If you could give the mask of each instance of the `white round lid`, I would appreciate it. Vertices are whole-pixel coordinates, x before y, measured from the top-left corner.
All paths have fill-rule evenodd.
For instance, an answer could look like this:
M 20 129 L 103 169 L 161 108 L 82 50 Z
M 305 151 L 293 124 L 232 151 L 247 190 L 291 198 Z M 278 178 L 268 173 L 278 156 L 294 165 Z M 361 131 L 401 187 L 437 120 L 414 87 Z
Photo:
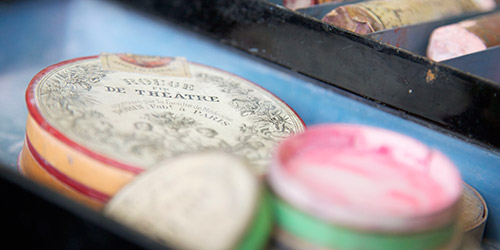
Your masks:
M 112 198 L 103 210 L 105 214 L 156 240 L 179 249 L 215 250 L 232 249 L 241 239 L 245 233 L 256 212 L 260 195 L 260 184 L 257 178 L 240 159 L 224 153 L 211 152 L 182 156 L 144 172 Z

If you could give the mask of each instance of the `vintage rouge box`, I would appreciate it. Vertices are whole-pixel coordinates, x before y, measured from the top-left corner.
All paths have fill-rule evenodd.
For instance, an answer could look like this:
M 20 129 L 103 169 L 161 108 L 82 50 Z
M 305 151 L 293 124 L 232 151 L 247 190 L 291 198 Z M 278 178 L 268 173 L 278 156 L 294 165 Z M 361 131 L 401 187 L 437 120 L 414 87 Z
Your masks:
M 271 157 L 271 148 L 284 137 L 303 131 L 305 125 L 292 109 L 266 90 L 238 76 L 207 66 L 190 62 L 183 58 L 141 56 L 126 54 L 101 54 L 103 55 L 73 59 L 48 67 L 35 76 L 27 89 L 26 98 L 29 114 L 27 119 L 25 144 L 19 158 L 19 168 L 26 176 L 47 184 L 95 208 L 100 208 L 117 192 L 137 175 L 163 161 L 183 154 L 209 150 L 224 151 L 244 158 L 253 164 L 255 173 L 264 174 Z

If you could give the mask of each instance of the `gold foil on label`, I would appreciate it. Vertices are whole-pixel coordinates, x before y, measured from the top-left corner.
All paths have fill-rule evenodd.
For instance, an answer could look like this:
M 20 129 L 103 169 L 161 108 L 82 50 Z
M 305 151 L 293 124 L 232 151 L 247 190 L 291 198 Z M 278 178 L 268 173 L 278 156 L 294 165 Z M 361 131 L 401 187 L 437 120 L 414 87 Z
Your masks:
M 112 70 L 126 72 L 133 72 L 147 74 L 171 76 L 184 77 L 191 77 L 187 60 L 181 57 L 177 57 L 173 58 L 169 57 L 147 56 L 128 54 L 107 54 L 105 53 L 100 55 L 102 66 L 104 70 Z
M 198 64 L 188 63 L 191 78 L 109 70 L 103 67 L 100 58 L 83 60 L 63 65 L 47 73 L 37 85 L 34 93 L 36 104 L 45 121 L 69 139 L 90 150 L 111 159 L 140 168 L 146 169 L 160 162 L 182 154 L 210 150 L 221 150 L 243 157 L 250 161 L 259 175 L 265 173 L 270 160 L 273 147 L 285 137 L 303 131 L 304 127 L 300 119 L 288 106 L 268 92 L 253 83 L 228 73 Z
M 181 156 L 167 163 L 144 172 L 117 194 L 104 208 L 104 213 L 109 216 L 154 239 L 179 249 L 214 250 L 232 249 L 243 236 L 248 225 L 255 214 L 259 193 L 259 182 L 240 159 L 221 153 L 216 152 Z

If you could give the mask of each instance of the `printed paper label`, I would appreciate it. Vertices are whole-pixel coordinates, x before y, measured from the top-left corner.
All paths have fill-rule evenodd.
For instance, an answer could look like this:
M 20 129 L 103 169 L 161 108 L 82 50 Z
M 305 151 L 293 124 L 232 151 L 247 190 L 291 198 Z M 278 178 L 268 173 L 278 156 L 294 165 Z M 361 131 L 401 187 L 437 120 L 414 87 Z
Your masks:
M 40 112 L 47 122 L 70 139 L 91 150 L 121 162 L 143 168 L 147 168 L 172 157 L 186 153 L 210 150 L 221 150 L 245 157 L 255 165 L 258 173 L 265 173 L 274 145 L 285 137 L 303 130 L 303 124 L 291 109 L 268 92 L 250 82 L 231 74 L 201 65 L 188 63 L 190 77 L 161 74 L 157 75 L 105 69 L 99 59 L 89 59 L 64 65 L 48 73 L 38 84 L 35 95 Z

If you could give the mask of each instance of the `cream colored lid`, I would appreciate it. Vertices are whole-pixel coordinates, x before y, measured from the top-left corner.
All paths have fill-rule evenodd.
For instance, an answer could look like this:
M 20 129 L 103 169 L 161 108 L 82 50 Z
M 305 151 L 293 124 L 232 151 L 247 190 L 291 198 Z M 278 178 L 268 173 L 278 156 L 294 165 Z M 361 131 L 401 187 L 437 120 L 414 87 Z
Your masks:
M 265 173 L 271 154 L 272 149 L 278 141 L 287 136 L 301 131 L 305 128 L 299 117 L 283 102 L 262 88 L 244 79 L 226 72 L 202 65 L 188 62 L 182 58 L 152 57 L 123 54 L 105 54 L 98 57 L 78 59 L 51 67 L 32 88 L 34 100 L 27 100 L 36 104 L 35 112 L 39 112 L 42 118 L 38 119 L 39 123 L 48 124 L 69 141 L 77 144 L 80 148 L 103 156 L 108 159 L 141 169 L 145 169 L 157 163 L 181 154 L 209 150 L 222 150 L 244 157 L 253 164 L 257 173 Z
M 256 211 L 259 194 L 259 182 L 240 159 L 221 153 L 213 152 L 182 156 L 167 163 L 144 172 L 117 194 L 104 208 L 105 214 L 161 242 L 179 249 L 214 250 L 232 249 L 244 235 L 250 222 Z

